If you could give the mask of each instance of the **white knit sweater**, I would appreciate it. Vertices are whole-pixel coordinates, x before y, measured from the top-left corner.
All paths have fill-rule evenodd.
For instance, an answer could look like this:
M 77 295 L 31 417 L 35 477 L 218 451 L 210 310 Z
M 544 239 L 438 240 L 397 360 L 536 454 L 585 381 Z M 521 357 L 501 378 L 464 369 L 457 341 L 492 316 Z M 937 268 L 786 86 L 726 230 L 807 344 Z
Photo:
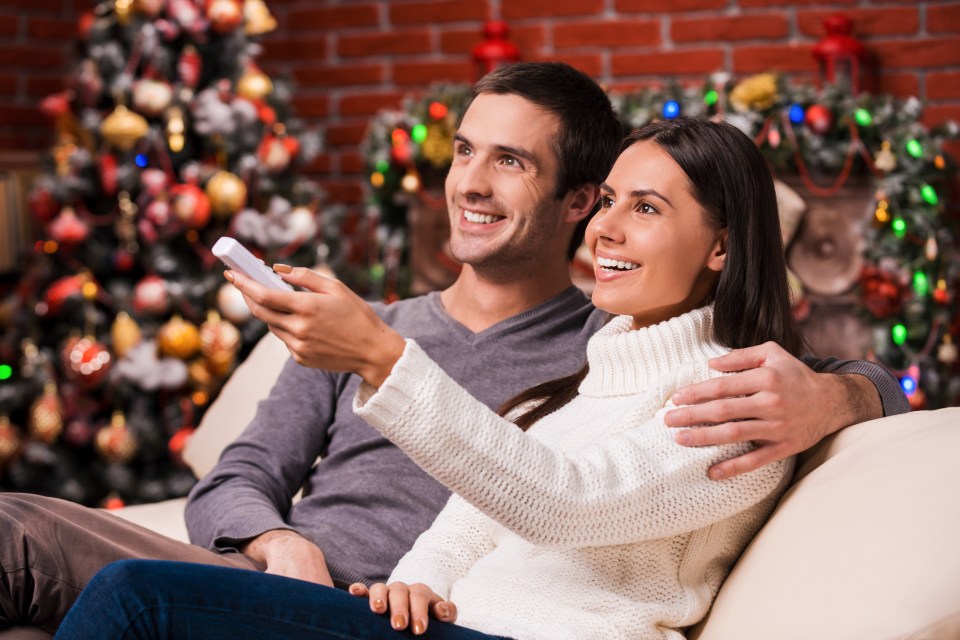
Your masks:
M 459 606 L 459 625 L 520 640 L 682 638 L 680 630 L 701 620 L 734 561 L 767 517 L 793 469 L 790 459 L 729 480 L 711 481 L 706 474 L 710 464 L 747 452 L 749 444 L 685 449 L 673 441 L 677 430 L 665 427 L 662 418 L 675 388 L 718 375 L 706 361 L 729 351 L 712 340 L 712 307 L 706 307 L 639 331 L 631 330 L 631 317 L 617 317 L 591 339 L 588 348 L 590 371 L 574 400 L 524 432 L 477 401 L 455 383 L 411 341 L 380 390 L 361 386 L 354 410 L 455 493 L 437 519 L 395 568 L 390 581 L 422 582 Z

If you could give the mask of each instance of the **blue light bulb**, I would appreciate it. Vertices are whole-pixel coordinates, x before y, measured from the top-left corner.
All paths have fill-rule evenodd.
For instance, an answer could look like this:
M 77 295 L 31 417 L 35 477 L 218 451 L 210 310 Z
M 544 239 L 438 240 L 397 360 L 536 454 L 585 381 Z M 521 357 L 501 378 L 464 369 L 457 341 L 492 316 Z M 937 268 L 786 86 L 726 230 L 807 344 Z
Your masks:
M 681 108 L 678 102 L 674 100 L 669 100 L 664 104 L 663 111 L 663 116 L 667 119 L 671 119 L 675 118 L 680 115 Z

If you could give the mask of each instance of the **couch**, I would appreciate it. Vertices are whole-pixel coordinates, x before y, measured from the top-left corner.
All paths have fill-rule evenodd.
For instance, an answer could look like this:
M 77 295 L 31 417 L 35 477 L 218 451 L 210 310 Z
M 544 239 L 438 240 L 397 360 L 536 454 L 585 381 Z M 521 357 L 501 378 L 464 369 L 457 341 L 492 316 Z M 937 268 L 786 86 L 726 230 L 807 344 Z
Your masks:
M 960 478 L 954 475 L 960 450 L 960 407 L 883 418 L 851 427 L 822 442 L 799 459 L 795 479 L 771 517 L 735 565 L 707 618 L 689 633 L 691 640 L 883 640 L 960 640 Z M 244 428 L 260 399 L 265 396 L 288 355 L 285 348 L 273 335 L 267 335 L 229 380 L 185 449 L 185 460 L 199 477 L 210 471 L 223 447 Z M 182 513 L 185 499 L 119 509 L 116 514 L 178 539 L 187 540 Z

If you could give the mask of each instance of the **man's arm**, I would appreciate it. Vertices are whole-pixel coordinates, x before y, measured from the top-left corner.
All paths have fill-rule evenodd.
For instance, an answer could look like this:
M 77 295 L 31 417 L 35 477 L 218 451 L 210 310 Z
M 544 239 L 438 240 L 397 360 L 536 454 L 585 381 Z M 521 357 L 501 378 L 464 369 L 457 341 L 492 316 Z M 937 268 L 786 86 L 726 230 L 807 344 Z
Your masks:
M 804 358 L 806 365 L 773 342 L 753 347 L 736 350 L 709 363 L 717 370 L 736 373 L 682 388 L 672 398 L 676 404 L 688 405 L 667 413 L 665 420 L 668 426 L 678 427 L 708 424 L 712 426 L 682 431 L 677 434 L 677 442 L 685 446 L 701 446 L 753 441 L 757 448 L 745 455 L 716 464 L 710 470 L 710 476 L 716 480 L 745 473 L 810 448 L 823 438 L 849 425 L 880 417 L 909 411 L 909 406 L 895 378 L 880 366 L 862 361 L 840 361 L 834 358 L 823 360 Z

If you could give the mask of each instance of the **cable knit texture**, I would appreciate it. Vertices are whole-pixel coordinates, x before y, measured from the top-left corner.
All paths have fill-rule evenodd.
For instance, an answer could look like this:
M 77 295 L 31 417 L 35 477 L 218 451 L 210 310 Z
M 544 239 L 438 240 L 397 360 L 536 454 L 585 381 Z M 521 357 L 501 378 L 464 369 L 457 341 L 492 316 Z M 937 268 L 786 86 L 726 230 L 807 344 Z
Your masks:
M 729 351 L 712 339 L 712 307 L 705 307 L 642 330 L 631 330 L 631 317 L 615 318 L 588 342 L 589 372 L 573 401 L 524 432 L 480 404 L 458 386 L 411 341 L 379 391 L 363 384 L 354 402 L 355 411 L 457 494 L 394 570 L 390 580 L 424 583 L 459 606 L 459 625 L 521 640 L 608 638 L 682 638 L 681 630 L 703 618 L 731 565 L 768 516 L 792 472 L 792 458 L 732 479 L 711 482 L 706 473 L 711 464 L 749 451 L 749 444 L 694 448 L 680 447 L 673 439 L 678 430 L 665 427 L 662 418 L 675 388 L 722 374 L 709 369 L 706 360 Z

